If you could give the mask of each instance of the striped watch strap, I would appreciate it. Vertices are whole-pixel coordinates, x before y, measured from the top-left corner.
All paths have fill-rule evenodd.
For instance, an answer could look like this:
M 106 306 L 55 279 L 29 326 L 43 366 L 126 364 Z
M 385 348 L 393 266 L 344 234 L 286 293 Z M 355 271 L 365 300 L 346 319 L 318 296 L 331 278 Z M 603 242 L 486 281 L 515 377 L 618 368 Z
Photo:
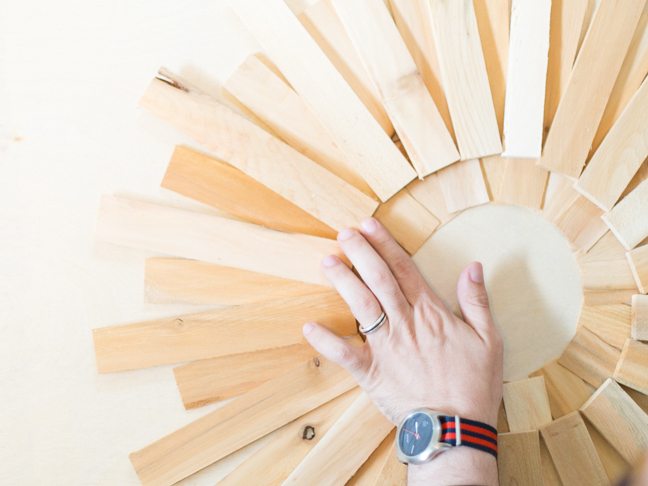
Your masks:
M 496 429 L 486 424 L 471 420 L 453 416 L 438 416 L 442 427 L 440 441 L 455 446 L 460 445 L 477 449 L 492 454 L 497 458 L 498 448 L 498 438 Z

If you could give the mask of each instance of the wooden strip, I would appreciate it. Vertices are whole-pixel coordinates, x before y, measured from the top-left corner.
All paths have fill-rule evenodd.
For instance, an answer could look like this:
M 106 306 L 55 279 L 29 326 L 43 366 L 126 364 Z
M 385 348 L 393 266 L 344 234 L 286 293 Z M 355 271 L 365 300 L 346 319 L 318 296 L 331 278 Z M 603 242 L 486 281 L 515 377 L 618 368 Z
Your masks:
M 437 172 L 438 181 L 449 213 L 454 213 L 462 210 L 489 202 L 489 197 L 480 163 L 478 159 L 472 159 L 459 162 Z
M 449 107 L 462 160 L 468 160 L 500 153 L 502 149 L 497 121 L 489 84 L 473 3 L 460 0 L 432 0 L 430 4 L 433 24 L 434 39 Z
M 507 433 L 511 431 L 509 427 L 503 400 L 502 400 L 498 411 L 497 432 L 500 433 Z
M 503 179 L 499 193 L 499 201 L 507 204 L 523 206 L 532 209 L 541 209 L 543 201 L 549 173 L 543 168 L 537 167 L 534 160 L 522 159 L 508 159 L 504 161 L 505 166 Z
M 648 345 L 642 343 L 628 338 L 624 346 L 619 360 L 614 373 L 613 378 L 619 383 L 627 386 L 648 395 Z
M 591 423 L 586 417 L 583 417 L 586 426 L 598 455 L 608 478 L 612 485 L 617 485 L 626 476 L 630 469 L 630 466 L 617 451 L 600 433 Z
M 341 336 L 350 336 L 357 332 L 354 318 L 345 302 L 335 291 L 330 293 L 207 311 L 191 314 L 93 330 L 95 353 L 99 373 L 107 373 L 223 356 L 292 345 L 306 342 L 301 330 L 305 322 L 316 321 Z
M 638 22 L 643 6 L 643 0 L 631 0 L 622 4 L 614 0 L 601 0 L 577 58 L 564 95 L 560 102 L 545 144 L 543 155 L 538 161 L 539 165 L 547 170 L 556 171 L 573 178 L 579 177 L 587 157 L 607 102 Z
M 631 327 L 631 337 L 635 340 L 648 341 L 648 295 L 634 295 L 632 298 Z
M 645 210 L 648 206 L 648 180 L 643 182 L 622 200 L 609 212 L 601 217 L 622 244 L 627 250 L 631 250 L 648 237 L 648 211 Z
M 627 261 L 628 261 L 634 278 L 639 291 L 643 294 L 648 294 L 648 245 L 640 246 L 627 253 Z
M 542 368 L 530 375 L 531 377 L 540 376 L 544 377 L 552 417 L 556 419 L 579 409 L 589 398 L 594 391 L 593 387 L 585 382 L 569 370 L 561 365 L 556 360 L 549 363 Z
M 604 341 L 614 347 L 620 349 L 624 346 L 626 339 L 630 338 L 631 332 L 631 307 L 625 304 L 611 304 L 613 305 L 590 306 L 584 305 L 581 310 L 578 325 L 583 326 L 594 333 Z
M 234 10 L 297 92 L 333 138 L 336 144 L 348 157 L 381 200 L 385 201 L 414 179 L 416 173 L 348 85 L 344 79 L 295 17 L 283 0 L 229 0 L 230 7 Z
M 446 202 L 443 194 L 440 181 L 436 173 L 427 177 L 423 180 L 418 179 L 412 182 L 407 188 L 411 195 L 443 224 L 445 224 L 459 214 L 460 212 L 449 213 Z
M 269 443 L 241 464 L 225 478 L 218 483 L 219 486 L 239 486 L 247 484 L 258 486 L 280 486 L 290 473 L 304 458 L 325 435 L 344 412 L 361 393 L 360 387 L 356 387 L 327 403 L 304 415 L 288 425 L 282 432 Z
M 541 214 L 544 218 L 553 223 L 557 224 L 561 217 L 574 203 L 581 196 L 573 187 L 573 181 L 562 175 L 556 172 L 550 172 L 545 198 L 545 203 Z
M 174 368 L 174 374 L 184 407 L 188 409 L 196 408 L 243 394 L 264 383 L 286 372 L 317 355 L 316 351 L 308 344 L 297 344 L 289 346 L 237 354 L 198 361 Z
M 202 144 L 218 156 L 321 221 L 337 230 L 356 225 L 364 218 L 372 214 L 378 205 L 375 201 L 256 125 L 216 101 L 192 94 L 159 79 L 154 79 L 141 99 L 139 104 L 157 116 Z
M 551 0 L 513 0 L 511 18 L 504 125 L 504 157 L 521 158 L 539 158 L 542 152 L 544 111 L 549 45 L 551 6 Z
M 614 374 L 614 370 L 619 359 L 620 353 L 617 349 L 607 344 L 592 332 L 585 328 L 580 328 L 577 332 L 558 362 L 563 366 L 581 378 L 586 382 L 595 387 L 599 386 L 608 378 Z
M 408 476 L 408 466 L 398 461 L 395 446 L 392 446 L 392 450 L 377 479 L 373 486 L 407 486 Z
M 582 407 L 581 411 L 603 436 L 620 454 L 629 464 L 636 464 L 645 454 L 648 449 L 648 416 L 621 388 L 614 380 L 608 379 L 592 396 Z
M 612 289 L 606 290 L 588 289 L 584 289 L 584 304 L 593 306 L 620 303 L 630 303 L 632 295 L 637 292 L 630 289 Z
M 419 177 L 423 177 L 459 160 L 459 154 L 441 116 L 418 71 L 415 63 L 398 31 L 383 0 L 362 0 L 351 2 L 343 0 L 333 0 L 334 5 L 346 29 L 370 76 L 382 97 L 383 103 Z
M 575 411 L 543 427 L 540 431 L 544 439 L 564 486 L 609 486 L 610 482 L 602 465 L 580 413 Z
M 383 469 L 391 457 L 396 455 L 395 442 L 396 429 L 393 429 L 381 443 L 349 481 L 344 486 L 374 486 L 379 479 Z
M 498 469 L 500 486 L 544 486 L 542 471 L 539 435 L 538 430 L 523 432 L 499 434 L 498 439 Z
M 595 243 L 599 241 L 608 230 L 607 226 L 601 219 L 603 211 L 583 196 L 579 196 L 555 222 L 558 227 L 575 247 L 583 251 L 587 252 Z
M 143 486 L 169 486 L 192 474 L 337 397 L 357 386 L 351 375 L 337 365 L 319 356 L 264 384 L 129 456 L 132 464 Z
M 542 436 L 540 436 L 540 448 L 542 472 L 544 482 L 544 486 L 563 486 L 550 453 Z
M 405 189 L 396 194 L 393 198 L 380 206 L 374 215 L 387 229 L 401 246 L 412 255 L 416 252 L 431 235 L 440 224 L 439 220 L 426 209 Z
M 548 423 L 552 420 L 551 410 L 543 376 L 540 376 L 508 383 L 504 383 L 503 394 L 504 404 L 506 409 L 506 413 L 510 431 L 514 433 L 536 430 Z
M 319 486 L 341 486 L 347 482 L 391 431 L 394 426 L 380 412 L 365 393 L 362 393 L 333 426 L 326 435 L 309 453 L 305 458 L 286 480 L 285 484 L 300 486 L 310 486 L 315 484 Z
M 175 256 L 203 261 L 309 283 L 331 286 L 319 269 L 321 260 L 331 253 L 347 261 L 336 241 L 312 236 L 283 232 L 229 219 L 116 197 L 102 196 L 94 237 L 101 241 Z

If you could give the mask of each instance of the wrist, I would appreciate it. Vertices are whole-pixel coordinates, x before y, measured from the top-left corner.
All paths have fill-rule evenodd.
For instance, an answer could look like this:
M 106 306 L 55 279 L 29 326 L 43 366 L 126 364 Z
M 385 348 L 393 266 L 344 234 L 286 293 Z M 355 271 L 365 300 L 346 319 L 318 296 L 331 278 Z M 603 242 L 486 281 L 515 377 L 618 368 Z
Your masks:
M 497 460 L 491 454 L 461 446 L 456 448 L 452 448 L 436 456 L 431 462 L 418 465 L 408 465 L 408 486 L 438 486 L 463 485 L 498 486 Z

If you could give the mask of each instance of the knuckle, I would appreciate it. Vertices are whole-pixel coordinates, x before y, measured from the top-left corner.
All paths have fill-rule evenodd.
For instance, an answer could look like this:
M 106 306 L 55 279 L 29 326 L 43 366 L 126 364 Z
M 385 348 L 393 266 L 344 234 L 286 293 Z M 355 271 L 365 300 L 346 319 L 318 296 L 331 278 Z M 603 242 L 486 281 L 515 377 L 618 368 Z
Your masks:
M 380 287 L 384 287 L 391 284 L 391 277 L 387 269 L 381 269 L 375 271 L 371 276 L 371 281 L 375 283 L 376 286 Z
M 467 296 L 467 300 L 469 304 L 475 307 L 486 309 L 490 309 L 488 295 L 484 292 L 475 292 L 471 293 Z
M 374 297 L 366 296 L 362 296 L 357 301 L 357 306 L 359 315 L 364 316 L 371 316 L 376 313 L 377 309 L 376 302 Z

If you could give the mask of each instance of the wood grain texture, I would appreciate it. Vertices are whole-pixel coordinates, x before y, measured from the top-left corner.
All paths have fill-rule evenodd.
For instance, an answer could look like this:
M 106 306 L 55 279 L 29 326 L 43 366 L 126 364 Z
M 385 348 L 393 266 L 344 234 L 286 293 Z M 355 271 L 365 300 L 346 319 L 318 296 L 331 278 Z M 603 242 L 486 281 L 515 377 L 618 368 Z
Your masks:
M 396 429 L 393 429 L 374 451 L 348 482 L 344 486 L 375 486 L 380 479 L 381 474 L 388 461 L 394 456 L 396 456 L 395 443 Z
M 447 223 L 461 212 L 450 213 L 441 187 L 441 183 L 436 173 L 427 177 L 423 180 L 417 179 L 407 186 L 407 189 L 414 198 L 439 220 L 441 224 Z
M 523 432 L 498 434 L 498 469 L 500 486 L 544 486 L 542 471 L 539 432 L 535 430 Z
M 643 457 L 648 449 L 648 416 L 614 380 L 608 379 L 592 396 L 582 407 L 581 411 L 603 436 L 629 464 L 637 464 Z
M 610 482 L 602 465 L 580 413 L 575 411 L 543 427 L 540 431 L 550 453 L 561 480 L 564 486 L 609 486 Z
M 612 377 L 615 368 L 619 359 L 620 353 L 616 348 L 612 347 L 586 328 L 580 328 L 563 354 L 557 362 L 581 378 L 586 382 L 595 387 L 599 387 L 606 379 Z
M 94 237 L 100 241 L 186 258 L 193 259 L 313 284 L 331 286 L 319 269 L 321 259 L 330 254 L 334 254 L 348 263 L 336 241 L 312 236 L 278 231 L 239 221 L 111 196 L 102 196 Z
M 648 245 L 644 245 L 636 248 L 626 254 L 628 262 L 637 286 L 639 290 L 642 294 L 648 294 Z
M 608 230 L 605 223 L 601 219 L 603 211 L 583 196 L 578 196 L 574 202 L 558 217 L 556 224 L 569 240 L 576 248 L 586 252 L 597 242 L 599 241 Z
M 609 212 L 601 217 L 622 244 L 627 250 L 631 250 L 648 237 L 648 211 L 645 210 L 648 206 L 648 179 L 639 185 L 622 200 Z
M 550 172 L 545 197 L 545 202 L 541 213 L 544 218 L 553 223 L 557 224 L 561 217 L 581 195 L 573 188 L 573 181 L 562 175 L 556 172 Z
M 556 468 L 552 458 L 544 440 L 542 436 L 540 436 L 540 445 L 541 463 L 544 486 L 562 486 L 562 482 Z
M 648 395 L 648 345 L 628 338 L 624 346 L 617 364 L 613 377 L 617 382 Z
M 538 164 L 545 169 L 559 172 L 572 178 L 578 178 L 587 159 L 596 131 L 604 112 L 609 97 L 629 46 L 644 5 L 643 0 L 637 0 L 620 3 L 615 0 L 601 0 L 580 50 L 563 96 L 559 104 L 547 138 L 542 157 L 538 160 Z
M 499 192 L 498 201 L 507 204 L 522 206 L 539 210 L 542 206 L 549 173 L 541 167 L 537 167 L 534 160 L 522 159 L 505 159 L 504 164 L 505 164 L 504 175 Z
M 438 181 L 449 213 L 455 213 L 465 209 L 487 203 L 490 200 L 480 163 L 478 159 L 471 159 L 458 162 L 437 172 Z
M 586 328 L 591 331 L 607 343 L 616 348 L 620 349 L 624 346 L 626 339 L 630 338 L 631 332 L 631 307 L 625 304 L 611 304 L 613 305 L 590 306 L 584 305 L 581 310 L 578 325 Z
M 589 398 L 596 389 L 585 382 L 580 378 L 569 370 L 561 365 L 556 360 L 549 363 L 542 368 L 530 375 L 531 377 L 540 376 L 544 377 L 552 418 L 556 419 L 579 409 Z
M 632 298 L 631 325 L 631 336 L 633 340 L 648 341 L 648 295 L 634 295 Z
M 142 485 L 169 486 L 307 413 L 357 386 L 350 374 L 337 365 L 319 356 L 260 386 L 180 429 L 129 456 Z
M 503 397 L 509 428 L 512 433 L 525 432 L 538 429 L 552 421 L 552 416 L 548 397 L 543 375 L 531 378 L 503 384 Z
M 365 217 L 369 216 L 376 210 L 377 202 L 297 151 L 276 137 L 214 100 L 193 94 L 159 79 L 154 79 L 138 103 L 160 118 L 203 145 L 221 158 L 329 226 L 337 230 L 356 225 Z
M 582 416 L 592 441 L 608 478 L 612 485 L 616 485 L 626 476 L 630 469 L 630 466 L 617 451 L 601 434 L 591 423 L 587 418 Z
M 341 336 L 349 336 L 357 333 L 355 319 L 343 299 L 335 291 L 329 293 L 206 311 L 191 314 L 93 330 L 95 354 L 99 373 L 107 373 L 203 359 L 306 343 L 302 330 L 304 323 L 312 321 L 319 323 Z
M 498 433 L 505 433 L 510 432 L 503 399 L 498 410 L 498 415 L 497 426 L 496 428 Z
M 333 65 L 282 0 L 230 0 L 230 5 L 300 96 L 333 138 L 336 144 L 347 156 L 381 200 L 385 201 L 414 179 L 415 173 L 410 165 Z
M 407 486 L 408 476 L 408 467 L 400 462 L 398 461 L 394 445 L 393 449 L 393 453 L 390 454 L 373 486 Z

